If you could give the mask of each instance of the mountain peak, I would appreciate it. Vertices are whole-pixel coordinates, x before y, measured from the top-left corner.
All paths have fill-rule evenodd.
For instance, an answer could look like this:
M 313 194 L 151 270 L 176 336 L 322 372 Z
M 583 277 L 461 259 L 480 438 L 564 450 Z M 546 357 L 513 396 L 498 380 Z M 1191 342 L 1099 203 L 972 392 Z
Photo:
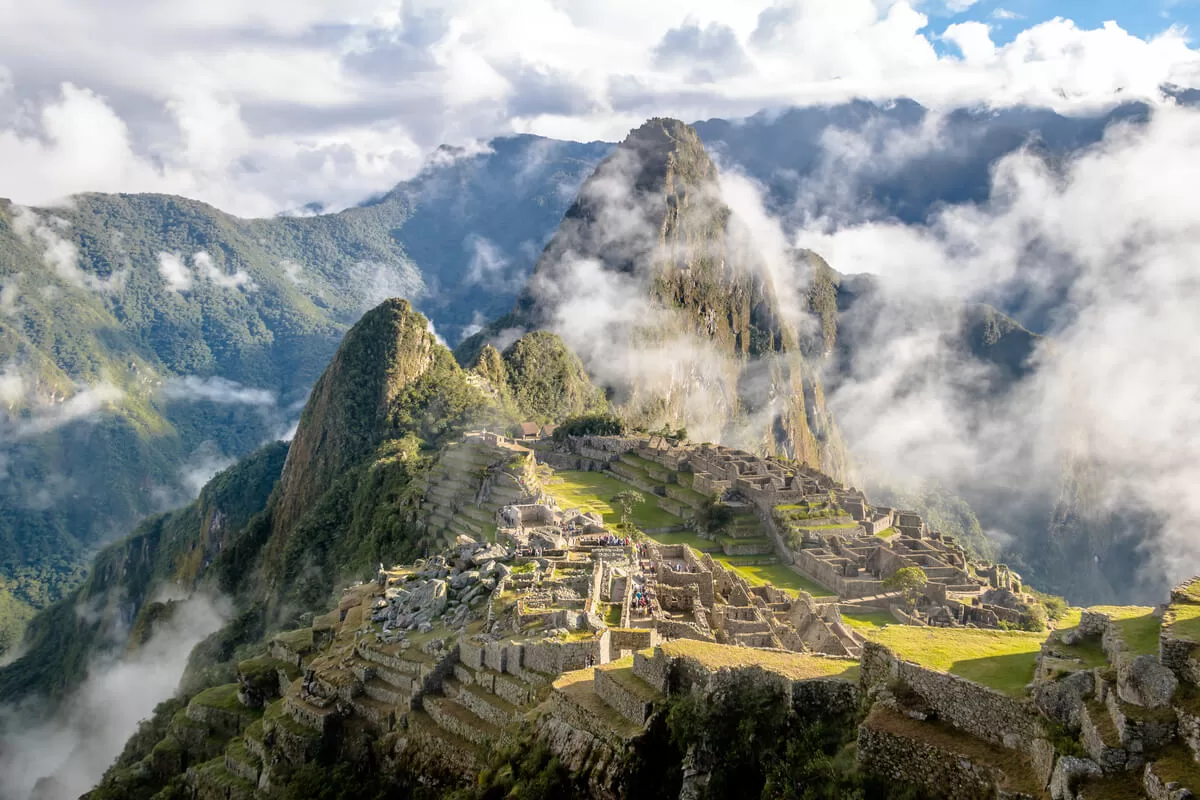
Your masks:
M 698 134 L 692 127 L 678 120 L 669 118 L 653 118 L 630 132 L 620 144 L 612 157 L 597 169 L 597 177 L 605 176 L 617 169 L 633 171 L 633 185 L 637 190 L 657 192 L 674 188 L 679 184 L 697 186 L 716 181 L 717 174 L 715 166 L 710 159 Z
M 428 322 L 407 300 L 392 298 L 369 311 L 350 329 L 327 369 L 319 378 L 303 412 L 284 467 L 275 522 L 276 530 L 286 529 L 302 512 L 308 503 L 326 489 L 346 467 L 374 447 L 387 427 L 387 419 L 393 400 L 432 366 L 440 346 L 428 329 Z

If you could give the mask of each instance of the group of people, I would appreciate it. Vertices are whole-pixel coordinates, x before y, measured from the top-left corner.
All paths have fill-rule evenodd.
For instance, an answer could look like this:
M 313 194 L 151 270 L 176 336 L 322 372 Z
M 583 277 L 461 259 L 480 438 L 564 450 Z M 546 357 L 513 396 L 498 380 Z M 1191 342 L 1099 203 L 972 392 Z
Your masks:
M 650 606 L 650 597 L 648 593 L 645 589 L 635 589 L 632 600 L 634 608 L 639 611 L 644 612 L 648 610 Z

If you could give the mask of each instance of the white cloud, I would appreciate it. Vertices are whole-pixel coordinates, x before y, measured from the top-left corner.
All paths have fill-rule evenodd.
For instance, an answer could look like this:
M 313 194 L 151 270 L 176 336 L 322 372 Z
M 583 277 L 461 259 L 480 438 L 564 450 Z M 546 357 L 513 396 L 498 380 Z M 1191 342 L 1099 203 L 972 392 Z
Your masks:
M 22 273 L 15 273 L 0 280 L 0 316 L 14 316 L 22 309 L 18 303 L 21 282 L 23 278 Z
M 190 271 L 177 254 L 161 252 L 158 255 L 158 268 L 159 272 L 166 282 L 168 289 L 177 293 L 191 290 L 195 281 Z
M 1198 55 L 1179 28 L 1142 40 L 1113 25 L 1087 31 L 1065 20 L 1044 21 L 999 47 L 977 27 L 957 27 L 948 34 L 965 55 L 938 55 L 928 17 L 906 0 L 800 0 L 780 2 L 530 0 L 520 3 L 421 0 L 398 8 L 389 0 L 361 0 L 350 5 L 268 3 L 251 12 L 171 4 L 150 14 L 125 0 L 106 5 L 103 15 L 80 0 L 53 0 L 9 10 L 0 43 L 7 80 L 0 81 L 0 194 L 40 205 L 80 190 L 177 192 L 244 214 L 264 215 L 320 201 L 335 209 L 386 188 L 419 168 L 423 156 L 444 142 L 463 145 L 513 130 L 579 139 L 616 138 L 652 114 L 692 119 L 742 115 L 781 105 L 909 96 L 932 108 L 961 104 L 1048 104 L 1067 111 L 1140 96 L 1158 100 L 1161 84 L 1196 85 L 1200 80 Z M 940 0 L 938 8 L 963 9 L 968 0 Z
M 274 406 L 277 401 L 276 393 L 270 390 L 248 387 L 234 381 L 219 377 L 182 376 L 169 378 L 163 383 L 162 392 L 167 399 L 177 400 L 206 401 L 224 404 L 234 404 L 264 406 Z
M 466 285 L 477 284 L 501 292 L 513 292 L 519 290 L 525 280 L 525 275 L 519 270 L 512 269 L 514 262 L 494 243 L 481 235 L 470 235 L 463 246 L 470 252 L 471 258 L 465 280 Z
M 209 254 L 203 251 L 193 253 L 192 262 L 196 274 L 220 287 L 230 289 L 241 288 L 247 291 L 254 291 L 258 288 L 244 269 L 238 269 L 232 274 L 218 268 Z
M 996 48 L 990 37 L 989 27 L 983 23 L 972 21 L 950 25 L 942 35 L 942 39 L 956 45 L 961 53 L 966 63 L 976 65 L 985 65 L 993 61 L 996 56 Z
M 61 218 L 52 215 L 44 217 L 32 209 L 20 206 L 12 206 L 12 225 L 17 236 L 28 245 L 40 251 L 42 261 L 61 280 L 76 287 L 101 292 L 118 290 L 123 286 L 125 272 L 117 272 L 105 278 L 83 271 L 78 264 L 78 249 L 75 244 L 67 239 L 64 234 L 70 229 L 70 224 Z
M 419 273 L 408 263 L 397 265 L 366 261 L 361 261 L 351 267 L 348 277 L 350 291 L 359 301 L 359 310 L 366 311 L 393 297 L 412 298 L 418 297 L 425 289 Z
M 258 287 L 244 269 L 239 269 L 231 274 L 217 267 L 212 258 L 207 252 L 199 251 L 191 256 L 191 269 L 184 263 L 184 259 L 178 254 L 163 252 L 158 253 L 158 271 L 166 282 L 168 289 L 178 293 L 192 290 L 197 279 L 210 282 L 222 288 L 231 289 L 241 289 L 248 292 L 256 291 Z
M 0 409 L 9 412 L 21 407 L 25 411 L 19 415 L 0 415 L 0 435 L 10 441 L 16 441 L 40 435 L 74 422 L 94 422 L 104 414 L 113 410 L 123 399 L 125 392 L 105 379 L 91 386 L 79 387 L 70 394 L 56 390 L 47 390 L 35 376 L 15 362 L 8 362 L 0 371 Z
M 1024 15 L 1018 13 L 1004 8 L 996 8 L 991 15 L 993 19 L 1004 21 L 1010 21 L 1024 19 Z
M 284 272 L 285 277 L 296 286 L 299 287 L 306 285 L 307 281 L 303 273 L 303 267 L 299 264 L 293 261 L 287 260 L 282 260 L 279 265 Z
M 15 364 L 9 363 L 0 373 L 0 401 L 10 410 L 25 399 L 27 390 L 26 382 Z
M 144 644 L 118 658 L 98 659 L 89 665 L 87 680 L 65 701 L 53 717 L 46 716 L 43 698 L 37 698 L 20 707 L 0 707 L 0 795 L 7 797 L 27 797 L 39 779 L 52 776 L 51 786 L 59 790 L 50 796 L 56 800 L 75 797 L 91 788 L 116 758 L 141 719 L 148 718 L 156 705 L 174 693 L 193 647 L 206 636 L 217 630 L 228 615 L 227 604 L 198 596 L 184 601 Z
M 944 208 L 922 227 L 870 221 L 842 227 L 817 221 L 796 240 L 817 251 L 841 272 L 875 272 L 903 299 L 896 307 L 864 310 L 843 334 L 858 337 L 853 377 L 829 399 L 857 457 L 878 477 L 895 480 L 930 479 L 973 493 L 1008 487 L 1027 499 L 1051 500 L 1074 472 L 1086 473 L 1085 504 L 1096 513 L 1149 508 L 1164 519 L 1164 528 L 1136 531 L 1145 558 L 1143 596 L 1160 595 L 1164 585 L 1200 570 L 1200 551 L 1192 531 L 1200 501 L 1193 488 L 1200 479 L 1200 441 L 1192 433 L 1200 423 L 1200 378 L 1191 365 L 1200 336 L 1200 288 L 1193 257 L 1200 248 L 1200 201 L 1192 189 L 1200 179 L 1200 111 L 1168 107 L 1158 110 L 1145 128 L 1117 127 L 1100 143 L 1054 171 L 1028 152 L 1005 157 L 995 168 L 989 204 Z M 943 310 L 966 299 L 1004 301 L 1015 288 L 1035 298 L 1063 292 L 1067 294 L 1064 311 L 1050 320 L 1052 339 L 1035 354 L 1037 371 L 1007 396 L 982 407 L 970 398 L 993 377 L 946 346 L 946 334 L 961 322 Z

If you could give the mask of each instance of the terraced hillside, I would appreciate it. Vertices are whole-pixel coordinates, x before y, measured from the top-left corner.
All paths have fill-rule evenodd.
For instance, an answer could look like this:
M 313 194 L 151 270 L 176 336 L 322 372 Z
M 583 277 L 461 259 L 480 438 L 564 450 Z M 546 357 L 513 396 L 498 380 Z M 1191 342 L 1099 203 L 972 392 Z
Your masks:
M 457 537 L 464 536 L 477 540 L 495 541 L 497 511 L 504 506 L 518 504 L 535 496 L 540 485 L 532 454 L 529 450 L 516 444 L 490 443 L 478 437 L 469 437 L 463 441 L 453 443 L 442 451 L 436 465 L 419 485 L 429 532 L 441 548 L 453 546 Z

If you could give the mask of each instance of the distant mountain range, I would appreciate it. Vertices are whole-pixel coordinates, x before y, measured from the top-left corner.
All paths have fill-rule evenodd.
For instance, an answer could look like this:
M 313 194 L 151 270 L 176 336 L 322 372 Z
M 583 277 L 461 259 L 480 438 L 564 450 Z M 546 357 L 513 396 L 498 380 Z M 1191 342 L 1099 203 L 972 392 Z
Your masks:
M 99 544 L 131 529 L 137 520 L 187 501 L 210 474 L 265 442 L 287 436 L 305 398 L 347 329 L 364 311 L 390 296 L 410 297 L 444 339 L 454 345 L 512 309 L 538 258 L 586 179 L 616 145 L 518 136 L 495 139 L 480 153 L 440 149 L 420 174 L 385 194 L 335 214 L 243 220 L 185 198 L 157 195 L 81 195 L 65 208 L 27 209 L 0 201 L 0 624 L 0 650 L 10 645 L 25 619 L 79 581 L 87 557 Z M 1053 162 L 1099 140 L 1111 123 L 1145 121 L 1148 108 L 1128 103 L 1098 116 L 1069 118 L 1039 109 L 957 110 L 932 127 L 929 112 L 910 100 L 764 112 L 742 121 L 707 120 L 693 127 L 720 167 L 739 170 L 767 187 L 768 207 L 791 224 L 814 215 L 891 217 L 918 222 L 943 204 L 986 200 L 990 165 L 1005 154 L 1029 146 Z M 853 187 L 839 182 L 837 141 L 850 136 L 867 167 Z M 1003 331 L 1043 330 L 1047 309 L 1021 304 L 1001 309 L 1025 326 L 1002 320 Z M 901 162 L 890 155 L 897 142 L 910 142 L 919 155 Z M 1006 360 L 1018 369 L 1024 342 L 1014 344 Z

